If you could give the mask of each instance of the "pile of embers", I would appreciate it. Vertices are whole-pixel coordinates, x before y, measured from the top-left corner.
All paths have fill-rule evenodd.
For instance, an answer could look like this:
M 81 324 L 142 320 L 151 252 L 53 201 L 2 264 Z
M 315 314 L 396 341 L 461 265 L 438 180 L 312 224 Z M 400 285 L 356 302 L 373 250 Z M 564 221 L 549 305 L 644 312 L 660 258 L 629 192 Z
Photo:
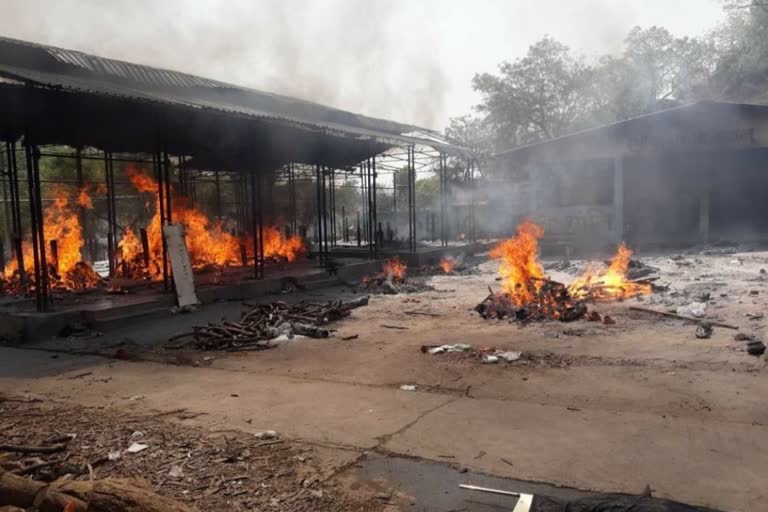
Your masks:
M 265 304 L 245 305 L 250 309 L 242 312 L 239 322 L 225 321 L 192 327 L 194 331 L 171 337 L 172 342 L 191 338 L 191 340 L 169 346 L 165 348 L 228 351 L 257 350 L 272 348 L 270 341 L 278 338 L 291 339 L 297 335 L 315 338 L 328 338 L 333 330 L 326 327 L 331 323 L 349 316 L 352 310 L 367 305 L 370 298 L 366 296 L 349 302 L 338 301 L 325 304 L 314 304 L 306 303 L 290 304 L 280 301 Z
M 390 294 L 411 293 L 425 291 L 433 288 L 420 280 L 406 278 L 407 266 L 401 259 L 396 257 L 396 258 L 385 260 L 381 272 L 372 276 L 368 275 L 364 276 L 358 287 L 359 290 L 374 294 Z
M 539 321 L 553 319 L 569 322 L 585 318 L 589 309 L 583 300 L 573 298 L 564 284 L 548 279 L 539 279 L 540 286 L 530 286 L 527 294 L 518 294 L 514 297 L 508 293 L 500 292 L 495 292 L 489 288 L 489 295 L 473 309 L 484 319 L 505 319 L 521 321 Z M 518 299 L 522 296 L 529 297 L 524 303 Z

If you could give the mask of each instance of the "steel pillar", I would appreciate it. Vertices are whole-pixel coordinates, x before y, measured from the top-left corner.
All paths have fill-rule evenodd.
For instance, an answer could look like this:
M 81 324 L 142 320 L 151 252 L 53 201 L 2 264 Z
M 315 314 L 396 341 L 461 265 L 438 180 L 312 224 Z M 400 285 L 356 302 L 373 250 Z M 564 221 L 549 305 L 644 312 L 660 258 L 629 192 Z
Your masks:
M 27 167 L 27 177 L 29 193 L 30 221 L 32 234 L 33 254 L 34 263 L 36 308 L 38 312 L 45 312 L 50 310 L 49 295 L 49 281 L 44 232 L 42 202 L 39 174 L 39 149 L 31 143 L 28 137 L 25 137 L 25 151 Z

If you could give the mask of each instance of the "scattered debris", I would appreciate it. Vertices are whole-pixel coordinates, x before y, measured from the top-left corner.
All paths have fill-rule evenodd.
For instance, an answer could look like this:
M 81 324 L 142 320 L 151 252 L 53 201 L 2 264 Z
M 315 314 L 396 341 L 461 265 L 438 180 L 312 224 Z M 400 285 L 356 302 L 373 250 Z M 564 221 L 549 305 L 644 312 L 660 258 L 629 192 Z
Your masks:
M 133 442 L 129 447 L 126 451 L 126 452 L 131 453 L 138 453 L 145 450 L 149 448 L 149 446 L 145 444 L 137 443 L 139 442 Z
M 258 439 L 268 440 L 271 439 L 276 439 L 278 438 L 278 434 L 276 431 L 272 430 L 265 430 L 267 431 L 258 432 L 253 435 Z
M 498 350 L 492 347 L 483 347 L 477 348 L 464 344 L 454 344 L 450 345 L 422 345 L 420 349 L 422 353 L 427 353 L 432 355 L 445 354 L 464 354 L 468 357 L 480 360 L 483 364 L 495 364 L 503 361 L 510 363 L 520 360 L 523 356 L 522 352 Z
M 593 322 L 602 322 L 602 319 L 601 314 L 594 310 L 589 312 L 587 316 L 587 320 Z
M 748 342 L 746 347 L 748 354 L 755 356 L 759 356 L 765 353 L 766 349 L 766 345 L 762 341 L 754 340 Z
M 677 308 L 676 313 L 681 316 L 687 316 L 697 318 L 703 318 L 706 314 L 707 302 L 693 302 L 691 303 Z
M 755 320 L 753 321 L 761 320 L 765 317 L 764 313 L 753 313 L 755 314 L 750 313 L 746 313 L 745 316 L 750 320 Z
M 605 315 L 603 319 L 603 323 L 606 325 L 614 325 L 617 323 L 616 322 L 611 316 L 607 315 Z
M 183 477 L 183 469 L 180 465 L 174 464 L 169 471 L 168 474 L 169 477 L 177 479 Z
M 262 441 L 247 433 L 234 431 L 219 434 L 155 417 L 133 416 L 108 409 L 86 408 L 73 404 L 24 400 L 0 396 L 0 418 L 13 418 L 12 423 L 3 424 L 2 437 L 20 446 L 45 446 L 63 436 L 51 432 L 77 432 L 76 438 L 67 435 L 65 451 L 32 455 L 0 449 L 0 495 L 7 498 L 7 482 L 24 483 L 24 489 L 37 489 L 38 498 L 64 497 L 69 501 L 46 504 L 40 510 L 79 512 L 89 510 L 124 512 L 130 510 L 179 512 L 193 506 L 194 510 L 215 511 L 275 510 L 275 502 L 284 510 L 336 512 L 341 511 L 369 512 L 377 510 L 372 497 L 346 495 L 325 480 L 325 469 L 313 460 L 308 448 L 280 440 Z M 138 430 L 150 448 L 137 455 L 122 455 Z M 107 488 L 111 497 L 108 503 L 89 500 L 94 491 L 105 498 Z M 120 503 L 129 490 L 135 500 L 128 509 Z M 77 500 L 77 507 L 66 507 L 72 496 Z M 145 483 L 120 480 L 141 478 Z M 31 502 L 23 509 L 35 510 Z M 151 495 L 152 502 L 144 501 Z
M 447 345 L 432 346 L 424 345 L 420 348 L 423 353 L 427 352 L 433 355 L 442 353 L 447 352 L 461 352 L 469 350 L 472 348 L 471 345 L 463 344 L 445 344 Z
M 695 336 L 700 339 L 707 339 L 711 337 L 713 333 L 713 325 L 707 322 L 703 322 L 698 325 L 695 332 Z
M 759 290 L 750 290 L 749 294 L 752 296 L 756 296 L 759 295 Z
M 734 336 L 734 340 L 737 341 L 751 341 L 756 339 L 754 335 L 740 332 L 741 333 L 736 333 Z
M 242 312 L 240 322 L 224 321 L 203 326 L 195 326 L 192 333 L 186 333 L 172 337 L 169 341 L 175 341 L 189 337 L 194 339 L 179 345 L 167 346 L 165 348 L 194 348 L 200 350 L 258 350 L 274 347 L 268 342 L 284 335 L 288 340 L 298 335 L 314 338 L 328 338 L 331 332 L 323 326 L 350 315 L 353 309 L 367 305 L 370 298 L 366 296 L 349 302 L 338 301 L 325 304 L 311 304 L 307 303 L 289 304 L 278 300 L 268 304 L 244 305 L 251 310 Z
M 653 274 L 658 274 L 660 270 L 659 268 L 648 265 L 639 260 L 634 259 L 630 259 L 627 268 L 626 278 L 632 281 L 634 281 L 644 278 L 648 278 Z M 610 261 L 605 263 L 610 265 Z
M 513 362 L 519 360 L 522 356 L 522 352 L 512 351 L 501 351 L 494 354 L 507 362 Z
M 400 386 L 400 389 L 404 391 L 415 391 L 417 390 L 417 386 L 415 385 L 408 385 L 404 384 Z

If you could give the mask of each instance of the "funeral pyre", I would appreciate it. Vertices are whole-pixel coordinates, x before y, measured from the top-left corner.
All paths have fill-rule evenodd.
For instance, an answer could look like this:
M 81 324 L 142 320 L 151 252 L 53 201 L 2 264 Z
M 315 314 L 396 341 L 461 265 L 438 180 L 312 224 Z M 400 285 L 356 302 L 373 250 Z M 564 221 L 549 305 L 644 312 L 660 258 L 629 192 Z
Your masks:
M 240 321 L 223 321 L 194 327 L 192 332 L 175 336 L 169 341 L 177 343 L 165 348 L 191 348 L 199 350 L 216 350 L 231 351 L 267 349 L 274 347 L 269 342 L 278 338 L 290 339 L 297 335 L 315 338 L 328 338 L 333 331 L 326 326 L 350 315 L 352 310 L 368 304 L 369 298 L 365 296 L 348 302 L 340 301 L 323 304 L 302 303 L 290 304 L 280 301 L 263 304 L 246 305 L 249 310 L 241 312 Z
M 106 189 L 102 184 L 93 184 L 79 189 L 58 184 L 51 188 L 43 210 L 43 224 L 47 272 L 51 289 L 56 292 L 93 289 L 107 283 L 83 258 L 85 239 L 82 224 L 86 210 L 93 210 L 93 200 L 106 195 Z M 193 266 L 197 271 L 208 267 L 223 268 L 229 266 L 241 266 L 253 259 L 253 238 L 248 235 L 239 236 L 227 230 L 223 221 L 212 219 L 172 188 L 173 221 L 185 225 L 185 240 Z M 125 226 L 121 237 L 117 243 L 117 276 L 127 278 L 162 279 L 162 252 L 163 240 L 157 181 L 136 167 L 127 167 L 126 174 L 136 191 L 147 194 L 145 207 L 154 211 L 143 235 L 138 227 Z M 32 239 L 30 235 L 22 243 L 24 281 L 15 255 L 7 261 L 0 277 L 4 293 L 22 295 L 33 292 L 34 260 Z M 276 225 L 265 225 L 263 231 L 265 257 L 276 261 L 293 262 L 306 253 L 306 243 L 300 236 L 285 236 Z
M 93 205 L 87 188 L 82 188 L 76 193 L 66 187 L 56 185 L 52 191 L 52 201 L 45 206 L 43 213 L 43 222 L 46 257 L 45 267 L 47 272 L 51 289 L 55 291 L 89 289 L 104 284 L 104 280 L 90 265 L 82 260 L 81 250 L 85 244 L 79 214 L 80 209 L 92 209 Z M 33 243 L 30 237 L 22 242 L 23 269 L 27 282 L 25 287 L 22 277 L 16 256 L 6 262 L 2 275 L 4 293 L 20 295 L 34 290 L 31 280 L 34 273 Z
M 364 276 L 358 288 L 370 293 L 385 294 L 410 293 L 424 291 L 432 288 L 421 280 L 407 278 L 407 265 L 400 257 L 395 257 L 384 261 L 381 271 L 373 276 L 369 275 Z
M 543 235 L 543 229 L 531 221 L 527 220 L 518 226 L 516 236 L 502 242 L 491 250 L 490 256 L 500 261 L 499 271 L 502 283 L 502 291 L 492 292 L 474 309 L 484 318 L 506 318 L 525 321 L 554 319 L 567 322 L 583 318 L 588 314 L 587 302 L 620 300 L 651 293 L 653 287 L 648 281 L 626 279 L 632 251 L 624 244 L 620 244 L 616 253 L 607 266 L 590 265 L 584 273 L 569 285 L 549 279 L 544 273 L 538 254 L 538 241 Z
M 210 267 L 242 266 L 244 255 L 246 260 L 253 257 L 253 239 L 247 235 L 239 236 L 227 230 L 222 220 L 212 220 L 200 209 L 191 204 L 188 198 L 178 193 L 173 193 L 173 221 L 185 225 L 185 239 L 193 267 L 199 269 Z M 138 192 L 148 193 L 147 209 L 154 201 L 154 213 L 146 229 L 146 247 L 131 227 L 127 227 L 121 240 L 118 244 L 119 254 L 118 274 L 123 277 L 157 279 L 162 277 L 162 231 L 158 189 L 158 183 L 139 169 L 131 167 L 126 171 L 129 179 Z M 266 258 L 289 262 L 295 261 L 306 252 L 306 243 L 300 236 L 284 236 L 276 225 L 264 226 L 264 254 Z

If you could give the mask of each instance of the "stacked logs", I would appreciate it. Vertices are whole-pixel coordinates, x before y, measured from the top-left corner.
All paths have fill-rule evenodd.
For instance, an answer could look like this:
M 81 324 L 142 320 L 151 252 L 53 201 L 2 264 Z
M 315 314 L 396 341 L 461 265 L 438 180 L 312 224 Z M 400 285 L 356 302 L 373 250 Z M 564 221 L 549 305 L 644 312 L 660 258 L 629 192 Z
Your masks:
M 350 315 L 353 309 L 367 305 L 369 298 L 365 296 L 349 302 L 338 301 L 321 304 L 302 303 L 294 304 L 278 301 L 266 304 L 244 304 L 250 309 L 242 312 L 239 321 L 222 321 L 217 323 L 211 322 L 206 325 L 194 326 L 192 332 L 174 336 L 170 341 L 175 341 L 191 337 L 193 340 L 165 348 L 193 348 L 199 350 L 208 350 L 231 351 L 268 349 L 272 347 L 269 341 L 282 336 L 289 338 L 299 335 L 315 338 L 328 338 L 331 332 L 326 326 L 331 323 Z

